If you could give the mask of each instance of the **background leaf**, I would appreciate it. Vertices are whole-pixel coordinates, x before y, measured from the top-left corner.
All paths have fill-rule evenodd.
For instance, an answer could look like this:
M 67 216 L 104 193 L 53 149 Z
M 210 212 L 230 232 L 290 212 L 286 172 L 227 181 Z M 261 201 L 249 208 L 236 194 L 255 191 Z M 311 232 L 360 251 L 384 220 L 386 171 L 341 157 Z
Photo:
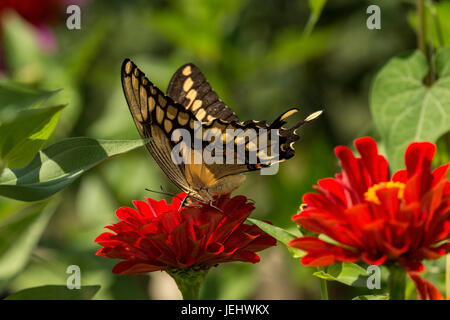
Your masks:
M 425 56 L 418 51 L 405 55 L 398 56 L 390 60 L 377 75 L 373 83 L 371 94 L 371 108 L 375 123 L 379 131 L 386 148 L 387 155 L 390 161 L 391 169 L 397 170 L 403 166 L 403 159 L 405 150 L 408 144 L 414 141 L 429 141 L 434 142 L 442 135 L 449 131 L 450 127 L 450 47 L 437 52 L 434 63 L 438 79 L 430 88 L 423 85 L 423 79 L 429 70 Z
M 320 278 L 330 281 L 337 281 L 345 284 L 351 286 L 366 287 L 367 278 L 369 276 L 365 269 L 356 264 L 352 263 L 340 263 L 329 266 L 326 271 L 319 271 L 314 273 L 314 275 Z
M 389 296 L 387 295 L 362 295 L 354 298 L 351 300 L 389 300 Z
M 305 28 L 304 33 L 305 35 L 309 35 L 312 31 L 318 20 L 327 1 L 328 0 L 308 0 L 310 9 L 311 11 L 309 19 Z
M 15 293 L 7 297 L 6 300 L 73 300 L 89 300 L 93 298 L 100 288 L 100 286 L 83 286 L 79 289 L 69 289 L 65 286 L 51 285 L 38 287 L 25 289 Z
M 301 236 L 301 234 L 297 235 L 297 236 L 288 231 L 276 226 L 275 226 L 263 221 L 251 218 L 247 218 L 247 220 L 256 225 L 261 229 L 279 241 L 285 245 L 294 258 L 299 258 L 303 257 L 306 253 L 301 250 L 287 246 L 288 242 L 296 238 Z
M 17 168 L 26 165 L 32 159 L 54 130 L 58 120 L 60 113 L 64 106 L 54 106 L 56 107 L 39 108 L 35 109 L 23 110 L 16 114 L 13 120 L 0 124 L 0 158 L 8 168 Z
M 51 91 L 39 90 L 22 85 L 9 81 L 2 81 L 0 84 L 0 121 L 3 122 L 7 121 L 15 115 L 15 113 L 21 109 L 33 106 L 42 101 L 48 98 L 57 91 Z
M 41 204 L 27 208 L 22 211 L 7 218 L 0 222 L 0 283 L 12 277 L 20 271 L 26 264 L 31 253 L 37 244 L 49 221 L 55 210 L 55 206 L 51 204 L 46 206 Z
M 0 195 L 23 201 L 36 201 L 48 197 L 61 190 L 85 172 L 101 162 L 113 156 L 127 152 L 142 146 L 146 143 L 142 140 L 98 140 L 80 137 L 82 138 L 71 138 L 62 140 L 40 151 L 29 165 L 23 168 L 15 170 L 5 169 L 3 173 L 0 177 Z
M 36 29 L 14 12 L 11 11 L 2 16 L 3 38 L 3 46 L 4 54 L 13 70 L 14 70 L 14 77 L 28 83 L 32 82 L 43 72 L 42 67 L 42 63 L 44 56 L 42 52 L 39 48 L 39 43 Z

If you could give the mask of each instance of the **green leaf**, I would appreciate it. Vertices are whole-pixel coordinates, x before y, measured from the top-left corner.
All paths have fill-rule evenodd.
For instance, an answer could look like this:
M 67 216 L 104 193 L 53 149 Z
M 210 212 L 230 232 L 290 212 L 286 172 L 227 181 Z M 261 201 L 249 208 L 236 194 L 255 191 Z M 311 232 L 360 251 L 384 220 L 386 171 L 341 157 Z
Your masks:
M 311 13 L 317 17 L 319 17 L 327 1 L 328 0 L 308 0 L 311 11 Z
M 303 257 L 306 253 L 301 250 L 287 246 L 288 242 L 292 240 L 301 236 L 301 234 L 295 235 L 290 232 L 279 227 L 275 226 L 263 221 L 251 218 L 247 218 L 248 221 L 254 224 L 267 233 L 282 243 L 286 245 L 289 251 L 293 256 L 295 258 L 299 258 Z
M 367 279 L 369 276 L 365 269 L 356 264 L 344 262 L 332 265 L 328 267 L 326 272 L 322 271 L 315 272 L 314 275 L 320 278 L 330 281 L 337 281 L 345 284 L 351 286 L 362 287 L 366 287 Z
M 64 106 L 55 106 L 57 107 L 40 108 L 24 110 L 17 113 L 14 118 L 0 125 L 0 159 L 10 168 L 17 168 L 28 164 L 52 133 L 57 123 L 60 113 Z
M 318 20 L 327 1 L 328 0 L 308 0 L 310 9 L 311 11 L 309 19 L 306 26 L 305 27 L 304 31 L 304 35 L 310 35 L 314 28 Z
M 352 299 L 353 300 L 389 300 L 389 296 L 387 295 L 360 295 L 362 296 L 357 296 Z
M 16 112 L 22 109 L 33 106 L 43 101 L 48 98 L 52 95 L 58 91 L 52 91 L 38 90 L 19 84 L 9 81 L 0 82 L 0 121 L 4 122 L 10 119 L 14 116 Z
M 71 183 L 86 171 L 103 161 L 113 156 L 127 152 L 142 146 L 147 142 L 140 140 L 98 140 L 82 137 L 80 138 L 71 138 L 62 140 L 39 151 L 35 157 L 26 167 L 14 170 L 6 169 L 0 177 L 0 195 L 11 198 L 24 201 L 37 201 L 48 197 L 61 190 Z
M 44 206 L 42 205 L 36 205 L 25 209 L 5 219 L 0 222 L 0 282 L 6 281 L 21 271 L 28 261 L 29 257 L 39 240 L 47 225 L 50 218 L 54 212 L 55 206 L 51 205 Z
M 44 57 L 39 47 L 36 28 L 27 22 L 19 15 L 11 11 L 2 17 L 3 37 L 4 53 L 8 66 L 11 70 L 15 78 L 28 83 L 34 82 L 41 77 L 45 71 L 42 64 Z
M 87 286 L 83 286 L 79 289 L 69 289 L 65 286 L 53 285 L 46 285 L 48 286 L 43 286 L 25 289 L 15 293 L 7 297 L 6 300 L 88 300 L 92 299 L 99 290 L 100 286 L 99 285 Z
M 422 81 L 429 70 L 425 56 L 418 51 L 405 55 L 394 57 L 376 76 L 373 83 L 371 93 L 371 110 L 377 127 L 385 145 L 391 168 L 396 170 L 402 167 L 405 149 L 412 141 L 429 141 L 434 142 L 442 135 L 449 131 L 450 127 L 450 47 L 437 52 L 434 62 L 438 80 L 430 87 L 426 87 Z

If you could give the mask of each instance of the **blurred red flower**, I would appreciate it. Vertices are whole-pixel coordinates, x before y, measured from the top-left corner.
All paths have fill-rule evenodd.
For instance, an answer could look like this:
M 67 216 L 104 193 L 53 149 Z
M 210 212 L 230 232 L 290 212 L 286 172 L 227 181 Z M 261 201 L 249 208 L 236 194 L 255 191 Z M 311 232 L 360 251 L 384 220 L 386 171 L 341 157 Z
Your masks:
M 135 274 L 175 268 L 180 269 L 195 267 L 206 269 L 215 264 L 234 261 L 239 261 L 256 263 L 260 260 L 256 252 L 263 250 L 276 244 L 276 240 L 254 225 L 243 224 L 245 220 L 254 209 L 254 205 L 248 202 L 244 196 L 238 196 L 231 198 L 221 198 L 213 202 L 214 208 L 209 205 L 200 203 L 195 206 L 180 208 L 181 200 L 186 196 L 185 192 L 175 196 L 170 205 L 164 200 L 157 201 L 148 197 L 146 201 L 133 201 L 136 210 L 128 207 L 121 207 L 116 211 L 116 215 L 121 221 L 106 227 L 116 233 L 105 232 L 96 238 L 95 242 L 103 246 L 97 251 L 96 255 L 125 260 L 115 265 L 113 272 L 117 274 Z
M 419 272 L 423 270 L 422 259 L 436 259 L 450 251 L 450 186 L 446 176 L 450 164 L 445 164 L 432 171 L 431 164 L 436 148 L 434 144 L 426 142 L 411 143 L 405 153 L 406 170 L 399 170 L 390 178 L 387 160 L 378 153 L 376 142 L 372 138 L 366 137 L 355 140 L 355 146 L 361 156 L 357 159 L 350 149 L 344 146 L 336 147 L 335 152 L 343 171 L 334 178 L 321 179 L 315 187 L 317 193 L 307 193 L 303 198 L 304 208 L 291 219 L 306 229 L 318 234 L 324 234 L 340 244 L 333 244 L 312 236 L 305 236 L 292 240 L 289 245 L 307 252 L 301 261 L 306 266 L 325 266 L 341 261 L 353 262 L 362 261 L 374 265 L 398 263 L 411 272 Z
M 38 1 L 34 0 L 2 0 L 0 3 L 0 15 L 8 9 L 16 11 L 20 15 L 29 22 L 35 25 L 39 26 L 53 22 L 58 18 L 65 14 L 65 8 L 68 4 L 63 0 L 42 0 Z

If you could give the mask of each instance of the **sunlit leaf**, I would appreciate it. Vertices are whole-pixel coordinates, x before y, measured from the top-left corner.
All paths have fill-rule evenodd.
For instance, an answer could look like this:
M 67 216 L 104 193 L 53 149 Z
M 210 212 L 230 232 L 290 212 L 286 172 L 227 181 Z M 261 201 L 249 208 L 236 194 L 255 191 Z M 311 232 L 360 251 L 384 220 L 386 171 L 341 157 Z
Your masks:
M 430 88 L 423 84 L 423 79 L 429 70 L 425 56 L 418 51 L 409 54 L 395 57 L 380 71 L 373 82 L 371 94 L 371 108 L 375 123 L 379 131 L 386 148 L 387 155 L 390 161 L 391 168 L 395 170 L 403 167 L 403 158 L 405 150 L 408 144 L 414 141 L 429 141 L 434 142 L 442 135 L 449 131 L 450 127 L 450 47 L 438 52 L 435 58 L 435 68 L 438 79 Z
M 146 141 L 140 140 L 99 140 L 81 137 L 82 138 L 71 138 L 62 140 L 38 152 L 34 159 L 26 167 L 14 170 L 6 169 L 0 177 L 0 195 L 11 198 L 24 201 L 34 201 L 46 198 L 61 190 L 91 168 L 110 157 L 130 151 L 144 145 Z
M 354 298 L 351 300 L 389 300 L 389 296 L 387 295 L 362 295 Z
M 19 272 L 27 263 L 30 255 L 38 242 L 42 234 L 45 229 L 50 218 L 54 212 L 54 206 L 50 204 L 46 206 L 38 205 L 27 208 L 20 212 L 10 216 L 0 222 L 0 282 L 6 281 Z
M 29 109 L 18 112 L 13 118 L 6 122 L 0 124 L 0 159 L 10 168 L 17 168 L 26 165 L 35 155 L 52 133 L 57 123 L 60 113 L 64 106 L 56 106 L 54 107 Z
M 319 271 L 314 273 L 314 275 L 320 278 L 330 281 L 337 281 L 345 284 L 350 286 L 363 287 L 367 287 L 367 279 L 369 275 L 365 269 L 356 264 L 343 262 L 345 263 L 339 263 L 329 266 L 326 271 Z
M 89 300 L 93 298 L 100 288 L 100 285 L 88 286 L 83 286 L 78 289 L 69 289 L 65 286 L 51 285 L 47 285 L 49 286 L 44 286 L 24 289 L 11 295 L 6 298 L 6 300 Z
M 261 229 L 282 243 L 286 245 L 289 251 L 293 256 L 295 258 L 299 258 L 304 256 L 306 253 L 301 250 L 287 246 L 288 242 L 302 235 L 295 235 L 288 231 L 276 226 L 270 224 L 266 222 L 251 218 L 247 218 L 248 221 L 256 225 Z

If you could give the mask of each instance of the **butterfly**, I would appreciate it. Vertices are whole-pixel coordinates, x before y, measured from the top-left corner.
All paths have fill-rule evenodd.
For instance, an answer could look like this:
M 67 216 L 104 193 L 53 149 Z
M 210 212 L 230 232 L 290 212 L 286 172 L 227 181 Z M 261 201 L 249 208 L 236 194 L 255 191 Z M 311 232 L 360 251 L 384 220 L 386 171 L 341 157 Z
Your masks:
M 191 63 L 181 66 L 172 77 L 166 94 L 156 87 L 131 60 L 125 58 L 121 70 L 121 78 L 124 94 L 137 129 L 143 139 L 152 139 L 145 145 L 157 163 L 172 182 L 185 192 L 193 199 L 205 203 L 210 203 L 217 196 L 229 194 L 244 183 L 246 177 L 241 173 L 260 170 L 275 163 L 284 161 L 294 156 L 295 152 L 293 145 L 299 138 L 295 131 L 302 125 L 317 118 L 323 111 L 317 111 L 290 128 L 283 128 L 287 118 L 299 111 L 295 108 L 286 111 L 270 124 L 263 121 L 250 120 L 242 122 L 234 112 L 220 99 L 198 67 Z M 221 146 L 232 146 L 223 152 L 218 151 L 214 156 L 224 160 L 212 163 L 189 161 L 178 163 L 173 160 L 172 152 L 179 142 L 172 136 L 177 129 L 182 129 L 194 137 L 199 129 L 217 133 L 222 139 Z M 200 147 L 189 141 L 185 146 L 191 157 L 203 153 L 208 147 L 207 141 L 202 141 Z M 256 144 L 256 140 L 266 142 L 264 148 Z M 237 136 L 230 136 L 229 132 L 239 132 Z M 231 163 L 225 161 L 225 157 L 231 157 Z M 235 152 L 240 147 L 244 152 Z M 273 132 L 278 134 L 274 140 Z M 254 156 L 250 162 L 250 154 Z M 275 147 L 275 153 L 271 148 Z

